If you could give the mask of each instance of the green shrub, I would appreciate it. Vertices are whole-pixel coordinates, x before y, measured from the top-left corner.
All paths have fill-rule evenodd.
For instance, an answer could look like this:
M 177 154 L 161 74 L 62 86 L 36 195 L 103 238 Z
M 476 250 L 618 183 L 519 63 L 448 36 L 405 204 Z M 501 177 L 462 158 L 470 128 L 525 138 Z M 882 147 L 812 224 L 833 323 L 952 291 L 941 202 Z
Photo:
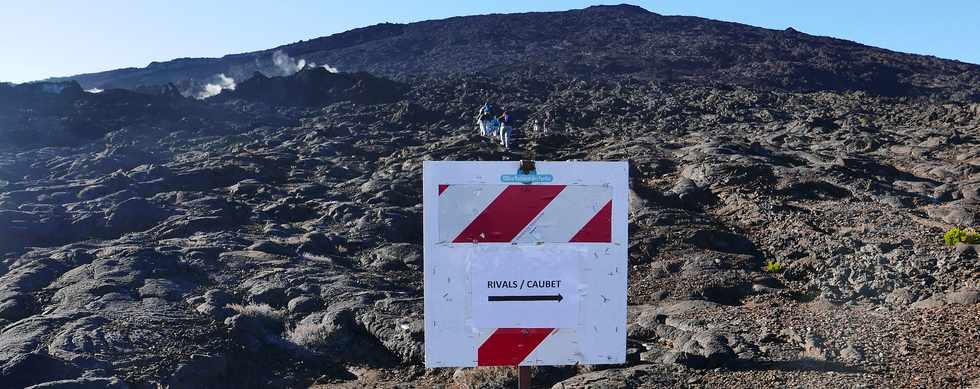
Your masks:
M 960 235 L 962 231 L 959 227 L 953 227 L 944 234 L 943 239 L 946 246 L 952 246 L 960 242 Z
M 965 229 L 957 227 L 953 227 L 944 234 L 943 239 L 944 243 L 948 246 L 954 246 L 959 243 L 976 244 L 980 244 L 980 233 L 977 233 L 974 229 L 970 228 Z
M 768 261 L 766 264 L 765 271 L 769 273 L 776 273 L 780 272 L 784 269 L 784 265 L 780 262 L 776 261 Z

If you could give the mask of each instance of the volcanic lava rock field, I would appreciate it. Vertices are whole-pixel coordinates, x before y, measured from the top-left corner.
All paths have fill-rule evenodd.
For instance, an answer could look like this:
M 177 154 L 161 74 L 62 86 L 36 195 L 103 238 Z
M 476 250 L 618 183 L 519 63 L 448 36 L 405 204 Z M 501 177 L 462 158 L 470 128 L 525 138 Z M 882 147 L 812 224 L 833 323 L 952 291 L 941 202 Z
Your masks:
M 425 160 L 628 160 L 631 166 L 628 348 L 626 365 L 536 367 L 533 386 L 558 388 L 681 387 L 965 387 L 980 385 L 980 245 L 944 246 L 943 235 L 951 226 L 976 227 L 980 218 L 980 115 L 978 66 L 889 52 L 904 67 L 902 90 L 866 85 L 766 85 L 742 78 L 712 81 L 694 77 L 587 77 L 571 72 L 541 72 L 533 67 L 454 74 L 335 73 L 311 66 L 289 76 L 257 76 L 204 101 L 181 96 L 178 85 L 85 92 L 88 80 L 0 86 L 0 131 L 6 138 L 0 156 L 0 387 L 215 388 L 282 387 L 415 387 L 504 388 L 517 382 L 513 368 L 425 369 L 423 363 L 421 208 L 421 165 Z M 511 110 L 519 120 L 511 151 L 477 135 L 474 112 L 487 99 Z M 556 20 L 586 17 L 601 21 L 660 16 L 627 6 L 554 13 Z M 390 34 L 386 25 L 361 32 L 358 50 L 381 50 L 372 32 Z M 761 34 L 803 35 L 802 46 L 818 37 L 759 29 Z M 726 23 L 712 22 L 714 34 L 723 34 Z M 672 19 L 678 34 L 692 31 Z M 880 50 L 845 42 L 858 50 Z

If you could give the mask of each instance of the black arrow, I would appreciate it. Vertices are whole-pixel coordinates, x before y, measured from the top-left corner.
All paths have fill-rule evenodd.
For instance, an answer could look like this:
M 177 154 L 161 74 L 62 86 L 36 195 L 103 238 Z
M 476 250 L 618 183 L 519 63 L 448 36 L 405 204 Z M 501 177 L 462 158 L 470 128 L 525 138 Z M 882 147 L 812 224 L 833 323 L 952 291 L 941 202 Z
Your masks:
M 559 294 L 555 295 L 530 295 L 508 296 L 488 296 L 488 302 L 505 301 L 557 301 L 559 302 L 564 298 Z

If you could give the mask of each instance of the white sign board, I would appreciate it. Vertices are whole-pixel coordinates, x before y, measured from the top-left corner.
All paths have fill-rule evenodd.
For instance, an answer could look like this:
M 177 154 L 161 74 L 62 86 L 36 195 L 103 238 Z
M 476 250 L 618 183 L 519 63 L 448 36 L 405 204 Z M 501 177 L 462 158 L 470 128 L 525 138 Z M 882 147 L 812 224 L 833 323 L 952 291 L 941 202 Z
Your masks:
M 489 162 L 431 161 L 424 162 L 423 184 L 424 218 L 425 359 L 427 367 L 514 365 L 613 364 L 625 363 L 626 325 L 628 170 L 627 162 L 537 162 L 533 172 L 520 172 L 520 161 Z

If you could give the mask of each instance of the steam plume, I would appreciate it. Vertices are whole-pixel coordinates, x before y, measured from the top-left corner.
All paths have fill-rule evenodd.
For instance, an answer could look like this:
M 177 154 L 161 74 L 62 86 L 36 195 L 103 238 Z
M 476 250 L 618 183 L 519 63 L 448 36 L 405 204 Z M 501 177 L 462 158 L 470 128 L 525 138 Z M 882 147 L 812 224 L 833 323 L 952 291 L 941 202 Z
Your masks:
M 195 97 L 198 99 L 204 99 L 219 94 L 224 89 L 233 90 L 236 88 L 236 83 L 234 79 L 225 75 L 224 73 L 214 76 L 215 82 L 209 83 L 204 86 L 202 91 L 199 92 Z
M 317 64 L 313 62 L 308 62 L 302 58 L 294 58 L 280 50 L 278 50 L 273 53 L 272 61 L 275 66 L 277 75 L 288 76 L 293 74 L 307 67 L 316 68 Z M 319 66 L 333 73 L 339 73 L 338 69 L 329 65 L 324 64 L 324 65 Z
M 306 61 L 301 58 L 297 60 L 291 57 L 280 50 L 278 50 L 273 53 L 273 62 L 281 75 L 286 76 L 291 75 L 303 69 L 306 65 Z

